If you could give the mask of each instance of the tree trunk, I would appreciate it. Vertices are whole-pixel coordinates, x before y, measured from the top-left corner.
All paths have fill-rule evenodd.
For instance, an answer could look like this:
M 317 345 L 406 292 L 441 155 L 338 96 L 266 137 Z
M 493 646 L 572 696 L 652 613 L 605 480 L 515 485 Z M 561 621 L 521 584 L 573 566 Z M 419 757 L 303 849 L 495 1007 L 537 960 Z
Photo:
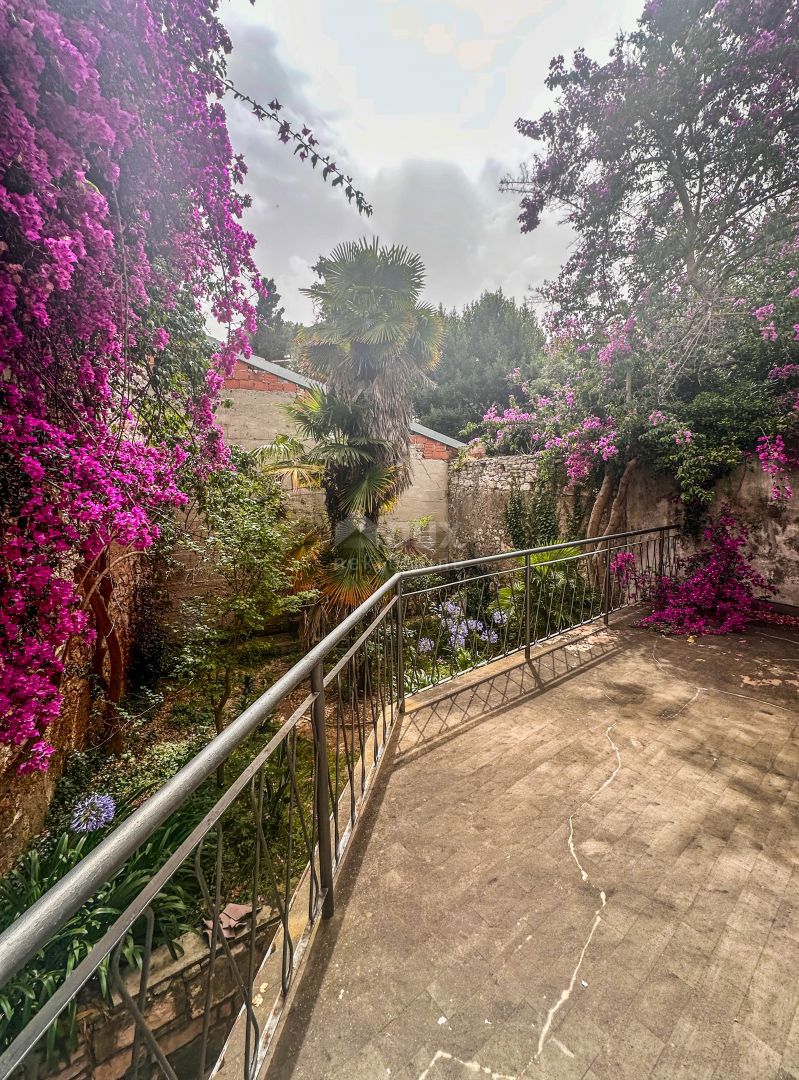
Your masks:
M 610 465 L 606 465 L 603 480 L 599 491 L 595 499 L 588 521 L 586 535 L 591 537 L 599 534 L 602 518 L 611 496 L 613 483 L 612 473 Z
M 632 459 L 625 467 L 614 496 L 613 471 L 611 465 L 606 465 L 604 477 L 590 514 L 587 529 L 587 537 L 609 535 L 618 531 L 626 505 L 627 492 L 632 475 L 638 464 L 637 459 Z M 596 558 L 589 560 L 589 579 L 593 587 L 597 587 L 604 574 L 604 560 L 599 553 Z M 612 497 L 613 499 L 607 525 L 603 531 L 601 528 L 602 520 Z M 600 544 L 593 547 L 588 546 L 583 550 L 601 552 Z
M 632 476 L 638 465 L 638 460 L 634 458 L 628 462 L 620 480 L 612 506 L 607 526 L 603 535 L 609 535 L 619 531 L 626 508 L 627 493 Z
M 92 664 L 93 673 L 103 688 L 105 703 L 105 724 L 103 739 L 111 753 L 119 756 L 123 748 L 123 735 L 117 707 L 121 699 L 124 687 L 124 655 L 119 635 L 110 614 L 109 608 L 113 592 L 113 581 L 108 570 L 108 553 L 106 549 L 91 567 L 85 566 L 76 575 L 82 586 L 94 619 L 96 634 Z M 108 676 L 105 675 L 106 657 L 108 661 Z

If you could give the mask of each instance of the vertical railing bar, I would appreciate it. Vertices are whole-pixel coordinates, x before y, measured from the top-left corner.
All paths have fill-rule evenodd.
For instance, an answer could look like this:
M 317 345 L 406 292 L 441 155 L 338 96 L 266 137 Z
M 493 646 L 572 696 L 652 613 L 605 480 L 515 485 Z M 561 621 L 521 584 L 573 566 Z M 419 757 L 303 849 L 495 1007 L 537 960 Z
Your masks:
M 291 899 L 291 879 L 293 848 L 294 806 L 294 784 L 290 782 L 288 804 L 288 813 L 286 847 L 286 859 L 284 880 L 285 886 L 283 897 L 284 911 L 284 920 L 281 981 L 284 997 L 288 992 L 293 975 L 294 959 L 294 943 L 290 934 L 289 922 Z M 296 769 L 296 726 L 288 735 L 288 765 L 290 778 L 294 776 Z
M 582 591 L 580 599 L 579 609 L 580 625 L 583 625 L 585 621 L 585 604 L 586 590 L 588 586 L 588 581 L 587 576 L 582 565 L 577 563 L 579 577 L 582 583 Z
M 397 628 L 397 667 L 398 689 L 398 713 L 403 714 L 405 710 L 404 640 L 404 602 L 402 577 L 397 583 L 397 616 L 396 620 Z
M 531 654 L 531 636 L 530 613 L 530 604 L 531 600 L 530 591 L 531 583 L 530 554 L 525 555 L 525 564 L 524 609 L 525 659 L 529 662 Z
M 359 801 L 365 788 L 366 776 L 365 747 L 365 716 L 366 712 L 365 691 L 363 696 L 359 694 L 358 681 L 358 672 L 357 655 L 353 655 L 352 661 L 353 665 L 353 679 L 355 691 L 356 714 L 358 731 L 359 749 L 360 784 Z
M 350 825 L 354 827 L 357 810 L 357 802 L 355 778 L 356 772 L 356 720 L 358 712 L 357 689 L 357 682 L 355 676 L 355 658 L 352 657 L 349 664 L 350 739 L 350 800 L 351 806 Z
M 569 582 L 569 569 L 567 565 L 562 571 L 563 575 L 563 585 L 557 623 L 555 628 L 554 633 L 559 633 L 563 625 L 564 611 L 566 592 Z
M 201 1048 L 200 1075 L 205 1075 L 206 1056 L 210 1034 L 211 1014 L 215 976 L 217 939 L 220 927 L 221 881 L 222 865 L 222 823 L 220 819 L 216 826 L 217 839 L 215 895 L 212 907 L 212 923 L 209 946 L 209 965 L 204 1012 Z M 201 861 L 202 842 L 198 847 L 195 856 L 195 871 L 202 888 L 204 877 Z
M 256 840 L 253 864 L 250 937 L 250 944 L 248 961 L 247 985 L 251 998 L 256 972 L 256 965 L 255 961 L 257 930 L 258 897 L 260 889 L 260 856 L 261 850 L 260 839 L 256 836 Z M 253 808 L 256 824 L 263 819 L 263 776 L 266 765 L 265 763 L 251 781 L 251 804 Z M 245 1025 L 245 1072 L 249 1075 L 252 1059 L 251 1019 L 248 1012 Z M 258 795 L 256 799 L 256 775 L 260 780 L 258 787 Z
M 138 1007 L 143 1017 L 145 1013 L 154 928 L 154 913 L 151 907 L 147 908 L 146 916 L 145 948 L 141 971 L 141 977 Z M 135 1027 L 135 1031 L 130 1068 L 133 1080 L 138 1080 L 139 1074 L 139 1061 L 141 1050 L 141 1030 L 138 1023 Z
M 609 623 L 609 617 L 610 613 L 609 609 L 610 597 L 610 540 L 605 541 L 604 570 L 604 579 L 603 602 L 604 613 L 603 620 L 606 627 Z

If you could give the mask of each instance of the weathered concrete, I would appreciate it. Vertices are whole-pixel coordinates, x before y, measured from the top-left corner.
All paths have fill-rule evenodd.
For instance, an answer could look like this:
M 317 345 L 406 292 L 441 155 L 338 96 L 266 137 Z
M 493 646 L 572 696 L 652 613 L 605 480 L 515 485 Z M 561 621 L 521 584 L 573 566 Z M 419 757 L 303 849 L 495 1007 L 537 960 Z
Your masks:
M 625 626 L 573 637 L 543 651 L 528 666 L 514 658 L 418 697 L 405 720 L 338 885 L 336 917 L 321 927 L 266 1075 L 271 1079 L 465 1080 L 469 1078 L 602 1078 L 799 1077 L 799 663 L 799 636 L 776 630 L 728 639 L 670 640 Z
M 724 505 L 729 505 L 737 516 L 749 524 L 754 567 L 776 588 L 776 600 L 799 607 L 799 494 L 788 500 L 772 501 L 769 497 L 771 481 L 756 461 L 751 461 L 717 482 L 709 512 L 716 515 Z M 627 499 L 626 528 L 631 529 L 646 527 L 653 521 L 672 523 L 678 520 L 678 505 L 675 501 L 676 487 L 668 478 L 656 475 L 647 470 L 639 470 L 633 477 Z M 799 473 L 793 479 L 794 490 L 799 491 Z

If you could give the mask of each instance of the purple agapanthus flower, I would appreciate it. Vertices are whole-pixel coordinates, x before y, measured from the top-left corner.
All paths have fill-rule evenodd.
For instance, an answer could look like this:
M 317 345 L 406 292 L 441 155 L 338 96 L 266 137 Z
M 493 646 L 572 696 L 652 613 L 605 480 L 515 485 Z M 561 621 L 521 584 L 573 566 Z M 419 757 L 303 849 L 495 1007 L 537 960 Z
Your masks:
M 434 648 L 434 644 L 433 640 L 427 637 L 420 637 L 418 644 L 418 652 L 427 654 L 432 652 Z
M 114 818 L 116 810 L 116 805 L 112 796 L 94 793 L 81 800 L 75 805 L 71 821 L 71 829 L 76 832 L 83 833 L 88 833 L 96 831 L 110 823 Z
M 496 611 L 494 611 L 492 616 L 492 620 L 495 625 L 505 625 L 508 621 L 508 613 L 497 609 Z

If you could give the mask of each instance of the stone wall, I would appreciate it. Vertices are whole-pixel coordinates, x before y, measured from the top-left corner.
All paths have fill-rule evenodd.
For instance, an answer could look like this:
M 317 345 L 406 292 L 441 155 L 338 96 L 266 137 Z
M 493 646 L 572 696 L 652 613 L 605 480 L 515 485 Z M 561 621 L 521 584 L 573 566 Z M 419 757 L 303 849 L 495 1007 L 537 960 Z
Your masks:
M 450 551 L 453 559 L 467 558 L 511 550 L 514 546 L 506 530 L 505 515 L 512 487 L 516 487 L 522 492 L 531 492 L 535 486 L 537 471 L 536 459 L 531 456 L 520 455 L 503 457 L 466 458 L 450 464 L 449 500 Z
M 469 458 L 450 464 L 449 508 L 452 558 L 465 558 L 508 550 L 513 546 L 505 528 L 505 513 L 513 484 L 523 492 L 533 491 L 536 480 L 535 458 L 521 455 L 510 457 Z M 789 502 L 776 504 L 769 501 L 769 480 L 754 461 L 736 470 L 717 484 L 711 512 L 716 513 L 725 502 L 730 504 L 735 513 L 751 525 L 756 568 L 779 589 L 774 599 L 785 604 L 799 607 L 799 496 Z M 625 522 L 620 527 L 631 530 L 679 522 L 680 514 L 675 485 L 667 478 L 641 469 L 633 474 L 628 493 Z M 566 518 L 568 506 L 561 506 L 561 518 Z M 798 476 L 793 489 L 799 491 Z

